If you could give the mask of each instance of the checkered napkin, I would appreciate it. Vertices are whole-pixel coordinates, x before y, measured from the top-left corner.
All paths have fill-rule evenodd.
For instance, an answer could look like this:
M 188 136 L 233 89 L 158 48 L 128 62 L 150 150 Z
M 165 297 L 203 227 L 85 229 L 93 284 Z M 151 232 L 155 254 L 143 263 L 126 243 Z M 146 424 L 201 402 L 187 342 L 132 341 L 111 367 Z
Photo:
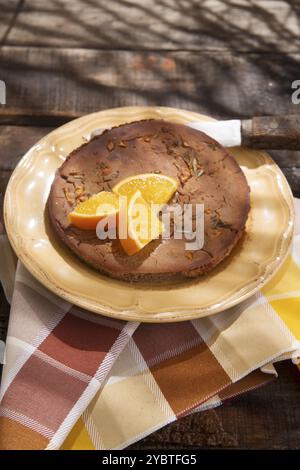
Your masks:
M 8 298 L 13 291 L 5 363 L 1 387 L 0 434 L 0 449 L 114 449 L 123 448 L 184 415 L 221 404 L 224 400 L 266 383 L 277 375 L 272 364 L 283 359 L 296 359 L 300 354 L 300 293 L 299 289 L 300 269 L 300 234 L 294 240 L 293 252 L 274 279 L 258 294 L 239 305 L 216 315 L 190 322 L 161 325 L 139 324 L 112 320 L 91 314 L 64 301 L 48 291 L 35 280 L 19 262 L 13 290 L 11 282 L 13 275 L 2 268 L 0 273 Z M 0 245 L 8 267 L 14 267 L 6 237 L 1 235 Z M 300 202 L 296 201 L 297 212 L 300 216 Z

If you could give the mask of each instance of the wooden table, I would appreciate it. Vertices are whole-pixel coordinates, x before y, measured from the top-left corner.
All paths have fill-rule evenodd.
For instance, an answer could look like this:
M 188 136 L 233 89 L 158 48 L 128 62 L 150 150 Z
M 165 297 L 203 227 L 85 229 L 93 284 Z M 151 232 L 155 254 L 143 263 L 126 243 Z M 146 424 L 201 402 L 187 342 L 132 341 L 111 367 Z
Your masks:
M 219 118 L 245 117 L 255 115 L 282 113 L 300 113 L 300 106 L 292 103 L 292 82 L 300 78 L 300 2 L 296 0 L 277 1 L 265 0 L 123 0 L 119 1 L 95 0 L 9 0 L 0 0 L 0 79 L 5 81 L 7 88 L 7 106 L 0 106 L 0 198 L 1 208 L 6 185 L 13 169 L 26 150 L 41 137 L 62 123 L 86 113 L 117 106 L 140 105 L 165 105 L 193 110 Z M 232 447 L 237 448 L 300 448 L 300 407 L 299 402 L 300 374 L 290 362 L 278 365 L 279 378 L 269 385 L 232 401 L 218 409 L 196 414 L 169 426 L 132 446 L 138 448 Z M 271 152 L 289 181 L 295 196 L 300 196 L 300 161 L 298 152 Z M 5 338 L 9 308 L 1 290 L 0 323 L 0 340 Z

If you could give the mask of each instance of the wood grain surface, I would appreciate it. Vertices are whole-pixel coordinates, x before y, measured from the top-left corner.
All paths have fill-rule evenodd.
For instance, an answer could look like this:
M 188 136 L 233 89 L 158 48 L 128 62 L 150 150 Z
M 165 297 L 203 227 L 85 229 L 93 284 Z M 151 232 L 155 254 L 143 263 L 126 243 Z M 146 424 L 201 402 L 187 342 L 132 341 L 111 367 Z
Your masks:
M 298 27 L 299 1 L 243 0 L 141 0 L 123 0 L 119 1 L 95 0 L 59 0 L 55 1 L 29 0 L 17 2 L 1 0 L 2 20 L 12 27 L 5 38 L 5 44 L 27 46 L 45 46 L 108 49 L 114 49 L 175 50 L 181 49 L 190 50 L 217 50 L 222 51 L 229 48 L 246 51 L 251 51 L 256 48 L 260 50 L 268 50 L 297 51 L 299 47 Z M 17 6 L 17 16 L 13 17 Z
M 296 0 L 277 1 L 269 0 L 115 0 L 48 0 L 0 0 L 0 79 L 6 82 L 8 104 L 0 106 L 0 205 L 11 172 L 25 151 L 41 137 L 62 123 L 86 113 L 117 106 L 142 105 L 163 105 L 189 109 L 218 118 L 245 118 L 257 115 L 288 113 L 300 114 L 300 105 L 293 104 L 291 83 L 300 78 L 300 2 Z M 132 448 L 271 448 L 300 448 L 299 371 L 290 363 L 278 364 L 279 377 L 269 385 L 231 401 L 218 409 L 192 415 L 164 428 L 136 444 Z M 296 196 L 300 196 L 300 153 L 290 151 L 270 152 L 284 172 Z M 5 339 L 9 307 L 0 289 L 0 339 Z
M 177 107 L 225 118 L 270 114 L 296 114 L 299 106 L 293 104 L 291 98 L 292 92 L 291 83 L 297 79 L 299 71 L 300 53 L 283 54 L 274 52 L 265 53 L 225 51 L 221 53 L 216 51 L 133 51 L 31 47 L 24 47 L 3 46 L 0 51 L 1 65 L 1 79 L 7 83 L 7 106 L 1 108 L 1 114 L 10 115 L 21 113 L 34 114 L 41 113 L 53 115 L 68 114 L 72 117 L 98 110 L 127 105 L 160 105 Z

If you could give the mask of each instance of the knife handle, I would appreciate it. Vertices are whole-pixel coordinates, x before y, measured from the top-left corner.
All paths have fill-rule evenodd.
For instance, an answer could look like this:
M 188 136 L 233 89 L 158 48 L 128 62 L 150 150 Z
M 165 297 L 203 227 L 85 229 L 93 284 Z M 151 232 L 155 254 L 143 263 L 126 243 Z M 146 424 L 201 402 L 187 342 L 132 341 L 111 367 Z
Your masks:
M 241 127 L 242 145 L 254 148 L 267 149 L 275 149 L 300 150 L 300 115 L 280 115 L 276 116 L 262 116 L 254 117 L 251 119 L 241 121 Z

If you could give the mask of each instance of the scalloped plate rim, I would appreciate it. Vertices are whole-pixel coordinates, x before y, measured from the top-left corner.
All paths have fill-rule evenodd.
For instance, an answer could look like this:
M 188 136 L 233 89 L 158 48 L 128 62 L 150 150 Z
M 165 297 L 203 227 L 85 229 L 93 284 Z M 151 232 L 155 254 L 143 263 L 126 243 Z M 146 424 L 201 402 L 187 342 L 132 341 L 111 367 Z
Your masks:
M 65 130 L 73 123 L 87 120 L 104 113 L 115 112 L 119 110 L 141 111 L 146 110 L 150 112 L 170 112 L 181 115 L 185 114 L 198 119 L 212 120 L 212 118 L 190 111 L 166 107 L 149 107 L 130 107 L 114 108 L 89 114 L 76 119 L 52 131 L 37 142 L 21 159 L 11 176 L 4 199 L 4 219 L 9 239 L 17 255 L 30 273 L 52 292 L 71 303 L 96 313 L 123 320 L 130 320 L 148 322 L 172 322 L 189 320 L 211 315 L 233 306 L 248 298 L 256 292 L 268 281 L 274 276 L 288 256 L 293 234 L 294 213 L 291 191 L 282 172 L 267 153 L 260 151 L 267 162 L 271 163 L 275 173 L 283 179 L 285 192 L 280 188 L 281 195 L 289 211 L 289 221 L 290 229 L 286 228 L 286 246 L 279 260 L 274 260 L 270 263 L 275 265 L 274 269 L 270 272 L 240 289 L 222 302 L 206 307 L 198 306 L 195 312 L 195 306 L 188 306 L 177 311 L 175 306 L 171 309 L 162 309 L 154 313 L 150 313 L 144 309 L 136 302 L 130 309 L 113 307 L 99 303 L 88 297 L 82 297 L 55 285 L 36 264 L 25 251 L 22 242 L 18 239 L 18 235 L 10 232 L 9 209 L 10 186 L 18 175 L 22 165 L 28 159 L 32 158 L 32 151 L 37 148 L 40 143 L 54 135 L 59 130 Z M 116 281 L 111 280 L 124 285 L 124 281 Z

